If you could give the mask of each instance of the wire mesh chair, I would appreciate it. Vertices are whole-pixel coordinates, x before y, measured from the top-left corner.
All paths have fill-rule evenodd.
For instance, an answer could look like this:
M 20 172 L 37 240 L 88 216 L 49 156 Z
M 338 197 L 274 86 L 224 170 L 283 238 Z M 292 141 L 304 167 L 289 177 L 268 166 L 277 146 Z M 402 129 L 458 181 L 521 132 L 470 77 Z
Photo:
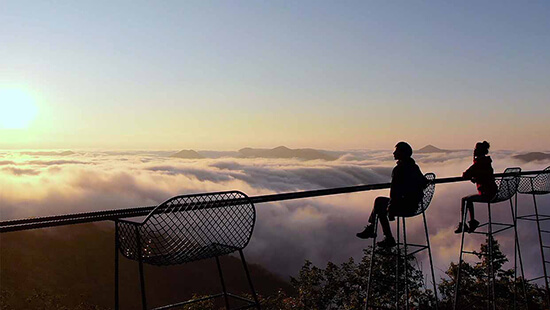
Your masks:
M 438 301 L 436 284 L 431 249 L 429 239 L 428 228 L 425 213 L 429 206 L 435 192 L 435 185 L 434 181 L 436 177 L 434 173 L 428 173 L 424 175 L 428 181 L 428 184 L 423 191 L 423 197 L 415 210 L 407 212 L 407 214 L 395 214 L 396 218 L 397 245 L 396 252 L 380 251 L 376 251 L 376 232 L 378 225 L 378 218 L 376 218 L 375 224 L 375 235 L 373 242 L 368 277 L 366 299 L 364 309 L 375 308 L 391 308 L 391 305 L 374 305 L 371 294 L 372 286 L 372 279 L 375 254 L 395 256 L 396 260 L 394 285 L 395 295 L 395 308 L 399 310 L 399 304 L 401 300 L 399 283 L 403 278 L 404 286 L 403 284 L 406 308 L 408 310 L 410 306 L 409 301 L 408 283 L 407 278 L 408 274 L 407 265 L 407 258 L 416 254 L 424 250 L 428 250 L 430 265 L 431 275 L 434 293 L 434 304 L 431 306 L 438 310 Z M 426 244 L 415 244 L 407 243 L 406 232 L 406 218 L 413 217 L 422 214 L 426 239 Z M 400 219 L 402 222 L 403 243 L 400 242 Z M 400 262 L 403 262 L 404 275 L 400 275 Z M 408 247 L 416 248 L 412 252 L 408 253 Z M 403 245 L 403 253 L 401 253 L 400 246 Z M 384 281 L 384 279 L 376 279 L 380 281 Z
M 256 295 L 242 250 L 246 247 L 250 240 L 254 228 L 256 215 L 254 205 L 244 193 L 236 191 L 223 192 L 177 196 L 169 199 L 156 207 L 143 221 L 138 222 L 119 219 L 115 221 L 115 309 L 119 309 L 118 278 L 118 253 L 129 259 L 138 261 L 140 278 L 142 301 L 142 308 L 147 310 L 143 264 L 162 266 L 181 264 L 215 257 L 222 286 L 223 293 L 161 307 L 155 309 L 166 309 L 224 296 L 226 309 L 229 309 L 229 297 L 246 302 L 247 306 L 238 308 L 242 309 L 254 307 L 261 309 Z M 220 264 L 218 257 L 239 251 L 240 256 L 254 300 L 250 300 L 227 292 Z
M 495 294 L 495 275 L 493 263 L 493 236 L 498 233 L 514 228 L 515 245 L 514 261 L 515 281 L 517 278 L 517 256 L 519 255 L 520 266 L 522 277 L 524 276 L 518 237 L 516 221 L 516 212 L 512 198 L 517 194 L 519 183 L 519 174 L 522 168 L 516 167 L 512 168 L 506 168 L 504 172 L 505 176 L 495 180 L 498 187 L 498 191 L 494 197 L 483 202 L 487 204 L 488 214 L 488 221 L 478 226 L 479 228 L 486 227 L 486 231 L 475 231 L 474 234 L 478 234 L 485 235 L 488 240 L 488 251 L 487 255 L 489 260 L 488 273 L 487 309 L 496 309 Z M 461 244 L 455 292 L 453 309 L 457 309 L 458 305 L 461 274 L 461 269 L 463 261 L 463 254 L 468 254 L 479 255 L 478 252 L 464 250 L 465 225 L 468 211 L 467 209 L 463 213 L 462 224 Z M 491 208 L 492 204 L 506 201 L 509 200 L 512 219 L 513 223 L 507 223 L 493 222 L 492 217 Z M 523 293 L 525 301 L 527 297 L 525 287 L 523 286 Z M 516 293 L 514 289 L 514 309 L 516 305 Z M 499 228 L 493 231 L 493 226 L 498 226 Z
M 536 221 L 537 227 L 542 265 L 543 271 L 543 275 L 529 280 L 530 281 L 535 281 L 540 279 L 544 279 L 546 291 L 547 307 L 550 307 L 550 296 L 549 281 L 547 269 L 547 266 L 550 262 L 545 259 L 544 249 L 550 247 L 543 242 L 542 234 L 550 234 L 550 231 L 541 229 L 541 222 L 550 220 L 550 215 L 546 214 L 540 214 L 538 210 L 536 195 L 545 195 L 550 193 L 550 166 L 549 166 L 536 176 L 521 176 L 519 183 L 518 193 L 532 195 L 535 214 L 524 215 L 516 217 L 521 220 Z

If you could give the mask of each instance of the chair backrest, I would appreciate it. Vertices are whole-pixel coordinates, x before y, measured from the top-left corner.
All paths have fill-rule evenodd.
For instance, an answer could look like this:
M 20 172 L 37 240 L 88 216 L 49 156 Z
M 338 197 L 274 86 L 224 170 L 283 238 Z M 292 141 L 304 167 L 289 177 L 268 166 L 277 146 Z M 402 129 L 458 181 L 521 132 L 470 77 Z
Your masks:
M 498 191 L 494 198 L 493 198 L 492 202 L 499 202 L 503 201 L 508 200 L 513 197 L 516 193 L 518 189 L 519 181 L 519 175 L 512 175 L 510 176 L 504 176 L 500 178 L 495 180 L 498 187 Z M 513 174 L 521 172 L 521 168 L 517 167 L 511 168 L 506 168 L 504 172 L 506 174 Z
M 155 265 L 174 265 L 228 254 L 246 247 L 251 238 L 255 223 L 255 207 L 248 197 L 244 193 L 236 191 L 177 196 L 172 198 L 159 205 L 150 213 L 139 227 L 139 242 L 135 241 L 130 243 L 119 238 L 122 254 L 131 259 L 138 259 L 136 252 L 137 248 L 133 251 L 127 251 L 140 242 L 143 262 Z M 121 229 L 122 237 L 138 239 L 135 232 L 125 232 Z
M 536 194 L 541 195 L 550 193 L 550 166 L 547 167 L 540 173 L 535 176 L 521 176 L 519 185 L 518 192 L 522 193 L 531 194 Z
M 428 180 L 428 184 L 423 191 L 423 197 L 421 201 L 419 203 L 417 212 L 414 214 L 417 215 L 426 211 L 430 204 L 435 192 L 435 185 L 434 181 L 436 177 L 437 176 L 433 173 L 427 173 L 423 176 Z
M 550 193 L 550 166 L 545 168 L 543 172 L 537 175 L 533 180 L 534 187 L 537 192 L 542 194 L 543 193 Z

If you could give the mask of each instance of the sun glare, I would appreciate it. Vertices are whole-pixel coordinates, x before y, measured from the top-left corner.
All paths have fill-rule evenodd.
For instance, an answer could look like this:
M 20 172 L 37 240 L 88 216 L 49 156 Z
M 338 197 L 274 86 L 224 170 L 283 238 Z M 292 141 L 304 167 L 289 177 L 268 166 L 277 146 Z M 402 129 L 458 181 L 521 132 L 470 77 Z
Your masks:
M 27 128 L 37 115 L 38 111 L 34 98 L 26 91 L 18 89 L 0 89 L 0 128 L 9 129 L 20 129 Z

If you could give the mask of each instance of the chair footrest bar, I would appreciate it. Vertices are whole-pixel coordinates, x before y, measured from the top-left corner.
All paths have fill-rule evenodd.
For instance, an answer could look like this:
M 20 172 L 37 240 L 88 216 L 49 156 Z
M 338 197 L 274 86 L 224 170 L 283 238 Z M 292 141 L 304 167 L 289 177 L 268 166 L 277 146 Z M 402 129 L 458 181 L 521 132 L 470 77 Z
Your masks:
M 544 230 L 539 230 L 543 233 L 550 233 L 550 231 Z
M 485 235 L 488 235 L 488 233 L 486 232 L 479 231 L 475 231 L 469 234 Z
M 535 218 L 535 219 L 532 220 L 536 220 L 536 218 L 536 214 L 528 214 L 530 215 L 526 215 L 518 216 L 517 219 L 529 219 L 533 217 Z M 543 214 L 539 214 L 539 219 L 550 219 L 550 215 Z
M 550 246 L 544 246 L 544 245 L 541 247 L 546 248 L 550 248 Z
M 223 296 L 223 293 L 219 293 L 219 294 L 212 295 L 201 298 L 195 299 L 190 300 L 173 304 L 169 305 L 167 305 L 151 309 L 152 310 L 161 310 L 168 309 L 181 306 L 183 305 L 190 304 L 194 303 L 208 300 L 217 298 Z
M 545 278 L 544 274 L 543 276 L 541 276 L 531 279 L 527 280 L 527 282 L 530 282 Z
M 256 303 L 253 301 L 245 298 L 231 293 L 227 293 L 227 295 L 236 299 L 237 299 L 247 302 L 252 303 Z
M 496 234 L 507 230 L 514 227 L 515 226 L 511 225 L 510 226 L 502 228 L 493 232 L 493 234 Z
M 420 248 L 412 252 L 408 253 L 407 252 L 407 256 L 411 256 L 415 254 L 424 250 L 428 249 L 428 247 L 426 246 L 421 248 Z

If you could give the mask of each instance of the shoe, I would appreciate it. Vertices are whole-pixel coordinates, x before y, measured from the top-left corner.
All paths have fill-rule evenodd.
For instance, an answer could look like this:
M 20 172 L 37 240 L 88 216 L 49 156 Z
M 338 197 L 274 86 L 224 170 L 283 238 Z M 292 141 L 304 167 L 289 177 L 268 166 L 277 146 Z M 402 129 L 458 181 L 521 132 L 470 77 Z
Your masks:
M 476 220 L 474 219 L 470 221 L 469 222 L 469 228 L 468 233 L 473 233 L 477 227 L 478 227 L 480 223 Z
M 455 231 L 453 232 L 456 234 L 458 234 L 462 233 L 462 229 L 463 223 L 461 222 L 460 222 L 457 227 Z M 470 232 L 470 230 L 467 224 L 464 223 L 464 230 L 466 232 Z
M 368 225 L 370 226 L 366 226 L 365 229 L 361 232 L 356 234 L 357 237 L 363 239 L 373 238 L 377 236 L 377 235 L 374 231 L 374 226 L 372 225 Z
M 395 246 L 396 244 L 396 243 L 395 239 L 391 236 L 386 236 L 383 241 L 377 242 L 377 246 L 384 248 L 390 248 Z

